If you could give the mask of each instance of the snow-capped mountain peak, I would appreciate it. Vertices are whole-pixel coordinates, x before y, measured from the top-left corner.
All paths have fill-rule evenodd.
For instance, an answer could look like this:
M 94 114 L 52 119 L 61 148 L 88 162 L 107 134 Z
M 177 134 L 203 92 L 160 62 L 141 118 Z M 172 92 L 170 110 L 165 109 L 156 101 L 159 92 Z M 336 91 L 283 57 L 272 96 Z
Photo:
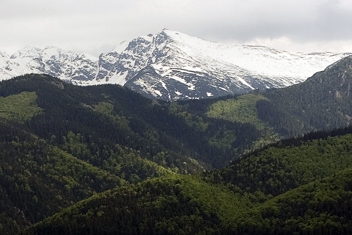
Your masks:
M 304 81 L 306 78 L 323 69 L 328 65 L 347 55 L 342 54 L 322 53 L 308 54 L 276 50 L 262 46 L 238 45 L 228 45 L 207 41 L 178 32 L 165 29 L 159 33 L 135 39 L 129 45 L 120 55 L 121 59 L 116 64 L 124 73 L 126 83 L 122 84 L 136 91 L 141 92 L 148 96 L 169 100 L 191 98 L 197 98 L 247 92 L 254 89 L 264 89 L 274 87 L 284 87 Z M 125 66 L 133 63 L 133 67 Z
M 38 48 L 30 46 L 25 46 L 24 48 L 16 52 L 12 55 L 11 54 L 11 59 L 21 58 L 25 58 L 38 57 L 41 55 L 42 50 Z
M 282 51 L 261 46 L 241 45 L 231 45 L 211 42 L 176 31 L 165 29 L 158 33 L 139 37 L 127 42 L 123 42 L 108 53 L 102 54 L 97 58 L 88 54 L 79 54 L 74 52 L 66 51 L 56 47 L 48 47 L 41 49 L 28 46 L 9 57 L 4 54 L 0 56 L 0 75 L 3 80 L 26 73 L 46 73 L 67 80 L 78 85 L 91 85 L 111 83 L 123 85 L 148 97 L 167 100 L 186 99 L 193 99 L 247 92 L 256 89 L 265 89 L 275 87 L 284 87 L 301 82 L 316 72 L 321 71 L 327 66 L 348 55 L 349 54 L 319 53 L 303 53 Z
M 26 46 L 9 57 L 5 58 L 1 64 L 0 62 L 0 76 L 1 80 L 7 79 L 28 73 L 43 73 L 58 77 L 65 80 L 85 80 L 91 80 L 92 74 L 96 73 L 98 58 L 85 53 L 81 54 L 60 49 L 60 48 L 52 46 L 45 47 L 44 49 L 28 46 Z

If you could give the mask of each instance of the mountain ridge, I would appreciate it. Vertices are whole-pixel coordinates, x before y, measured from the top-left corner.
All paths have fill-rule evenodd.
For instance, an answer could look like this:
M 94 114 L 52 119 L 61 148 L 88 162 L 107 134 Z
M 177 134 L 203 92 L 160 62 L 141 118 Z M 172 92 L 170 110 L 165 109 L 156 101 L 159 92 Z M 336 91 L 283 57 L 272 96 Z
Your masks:
M 246 93 L 258 89 L 263 89 L 284 87 L 299 83 L 316 72 L 322 70 L 327 66 L 350 54 L 348 53 L 303 53 L 282 51 L 261 46 L 239 45 L 228 45 L 207 41 L 178 32 L 165 29 L 158 33 L 135 38 L 129 42 L 123 42 L 117 46 L 110 52 L 101 54 L 99 58 L 83 53 L 78 53 L 67 51 L 54 47 L 47 47 L 42 49 L 27 47 L 9 56 L 5 54 L 0 54 L 0 79 L 4 80 L 27 73 L 46 73 L 77 85 L 119 84 L 150 98 L 170 101 L 181 99 L 196 99 Z

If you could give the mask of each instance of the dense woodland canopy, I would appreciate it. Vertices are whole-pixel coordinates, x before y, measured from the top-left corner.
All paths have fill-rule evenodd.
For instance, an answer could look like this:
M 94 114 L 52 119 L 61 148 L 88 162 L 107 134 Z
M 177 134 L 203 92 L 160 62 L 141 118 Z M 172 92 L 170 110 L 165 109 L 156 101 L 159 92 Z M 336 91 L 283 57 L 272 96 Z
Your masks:
M 76 87 L 46 75 L 31 74 L 0 82 L 0 234 L 230 234 L 348 234 L 352 232 L 352 196 L 352 129 L 349 125 L 352 115 L 350 93 L 352 59 L 348 57 L 323 71 L 316 74 L 303 83 L 288 88 L 215 99 L 182 101 L 170 103 L 147 99 L 120 86 L 112 85 L 89 87 Z
M 133 185 L 120 187 L 94 196 L 70 207 L 30 228 L 25 234 L 129 234 L 298 234 L 348 234 L 352 232 L 352 186 L 352 127 L 347 135 L 344 129 L 335 137 L 303 139 L 293 139 L 296 144 L 280 143 L 244 157 L 243 161 L 236 161 L 224 169 L 204 173 L 200 176 L 171 175 L 149 180 Z

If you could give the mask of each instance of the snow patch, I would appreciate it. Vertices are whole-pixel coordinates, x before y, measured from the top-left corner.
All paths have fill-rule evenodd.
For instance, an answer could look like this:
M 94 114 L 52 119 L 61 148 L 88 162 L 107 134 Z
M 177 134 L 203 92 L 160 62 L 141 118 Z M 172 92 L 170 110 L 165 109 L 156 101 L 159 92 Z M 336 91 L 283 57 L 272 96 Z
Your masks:
M 120 72 L 122 73 L 118 73 L 110 77 L 109 82 L 107 83 L 113 84 L 117 84 L 122 86 L 127 82 L 126 79 L 126 78 L 128 74 L 128 72 Z
M 114 52 L 121 54 L 119 53 L 122 53 L 128 46 L 129 42 L 125 41 L 122 42 L 111 51 Z

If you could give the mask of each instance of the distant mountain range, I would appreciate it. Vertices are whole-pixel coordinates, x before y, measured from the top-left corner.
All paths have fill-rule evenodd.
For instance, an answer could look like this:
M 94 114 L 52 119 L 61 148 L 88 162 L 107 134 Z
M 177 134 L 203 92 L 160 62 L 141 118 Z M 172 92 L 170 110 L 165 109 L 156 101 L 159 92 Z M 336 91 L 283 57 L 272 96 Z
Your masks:
M 5 53 L 0 52 L 0 80 L 6 80 L 13 77 L 29 73 L 44 73 L 78 85 L 118 84 L 129 88 L 149 98 L 165 100 L 196 99 L 246 93 L 255 89 L 280 88 L 303 82 L 307 77 L 350 54 L 344 53 L 303 53 L 282 51 L 260 46 L 232 45 L 221 44 L 207 41 L 181 33 L 164 29 L 160 33 L 136 38 L 129 42 L 124 42 L 108 53 L 102 54 L 97 58 L 91 55 L 72 52 L 53 47 L 47 47 L 43 49 L 27 47 L 10 56 Z

